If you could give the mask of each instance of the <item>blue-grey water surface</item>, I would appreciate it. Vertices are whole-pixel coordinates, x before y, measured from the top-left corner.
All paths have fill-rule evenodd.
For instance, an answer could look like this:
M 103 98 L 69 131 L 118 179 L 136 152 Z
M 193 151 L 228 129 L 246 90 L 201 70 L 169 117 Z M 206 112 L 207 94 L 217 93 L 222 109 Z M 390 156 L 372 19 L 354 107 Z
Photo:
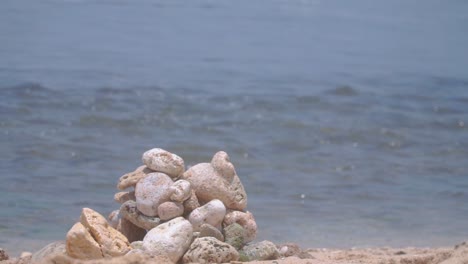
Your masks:
M 259 238 L 277 242 L 294 241 L 305 247 L 420 246 L 452 245 L 468 238 L 468 1 L 417 1 L 223 0 L 170 1 L 148 0 L 1 0 L 0 8 L 0 246 L 14 253 L 36 249 L 50 241 L 63 239 L 67 231 L 78 218 L 82 207 L 90 207 L 106 215 L 119 206 L 112 200 L 118 178 L 141 164 L 141 153 L 153 147 L 161 147 L 182 156 L 188 165 L 209 161 L 216 151 L 225 149 L 229 153 L 248 194 L 248 209 L 255 215 L 259 228 Z

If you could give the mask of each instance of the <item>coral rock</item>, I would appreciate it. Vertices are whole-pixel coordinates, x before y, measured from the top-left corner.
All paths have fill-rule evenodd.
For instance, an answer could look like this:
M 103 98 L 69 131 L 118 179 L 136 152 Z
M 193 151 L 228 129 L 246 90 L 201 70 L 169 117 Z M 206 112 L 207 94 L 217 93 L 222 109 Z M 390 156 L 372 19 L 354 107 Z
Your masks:
M 224 234 L 225 242 L 229 244 L 238 250 L 242 248 L 244 244 L 245 230 L 242 226 L 236 223 L 234 223 L 229 225 L 224 228 Z
M 230 245 L 220 241 L 213 237 L 201 237 L 203 238 L 198 238 L 193 242 L 188 250 L 183 257 L 183 263 L 198 263 L 202 264 L 207 263 L 224 263 L 238 260 L 239 256 L 238 252 Z
M 74 258 L 83 259 L 92 259 L 103 258 L 102 252 L 100 246 L 94 239 L 88 231 L 84 225 L 78 222 L 68 231 L 66 238 L 66 251 L 69 256 Z
M 254 218 L 252 213 L 249 212 L 231 211 L 226 214 L 226 215 L 223 222 L 223 226 L 227 226 L 233 224 L 233 223 L 237 223 L 242 226 L 245 230 L 244 244 L 252 241 L 255 239 L 257 232 L 257 226 Z
M 135 171 L 128 173 L 120 177 L 118 185 L 117 184 L 118 189 L 123 190 L 130 187 L 135 187 L 138 181 L 139 181 L 154 171 L 143 165 L 143 166 L 138 167 Z
M 142 159 L 143 163 L 149 168 L 155 171 L 164 173 L 168 175 L 172 178 L 178 178 L 184 171 L 184 162 L 182 158 L 175 154 L 169 152 L 165 150 L 158 148 L 154 148 L 147 151 L 143 154 Z
M 192 191 L 190 182 L 189 182 L 185 180 L 178 180 L 170 187 L 171 191 L 172 195 L 171 193 L 170 199 L 173 201 L 182 203 L 183 202 L 190 198 Z
M 130 192 L 119 192 L 114 195 L 114 199 L 117 203 L 121 204 L 129 200 L 133 200 L 134 202 L 136 199 L 134 190 Z
M 226 214 L 226 209 L 223 203 L 219 200 L 215 199 L 196 209 L 191 212 L 188 219 L 193 226 L 195 231 L 199 231 L 202 224 L 206 223 L 211 225 L 221 230 L 221 224 Z
M 212 163 L 201 163 L 192 167 L 183 174 L 182 178 L 190 182 L 193 188 L 196 192 L 198 199 L 202 204 L 210 201 L 214 199 L 218 199 L 222 201 L 228 209 L 243 210 L 247 207 L 247 196 L 243 186 L 238 176 L 237 175 L 233 165 L 230 161 L 227 153 L 220 151 L 215 154 L 211 162 Z
M 200 232 L 199 237 L 213 237 L 219 240 L 220 241 L 224 242 L 224 237 L 220 230 L 213 226 L 205 223 L 200 226 Z
M 262 260 L 271 260 L 278 259 L 280 255 L 280 254 L 275 244 L 269 241 L 264 241 L 248 245 L 245 246 L 242 251 L 243 255 L 247 256 L 248 260 L 250 261 L 257 260 L 261 261 Z
M 166 174 L 157 172 L 149 174 L 143 179 L 138 182 L 135 189 L 136 202 L 138 210 L 144 214 L 148 216 L 158 216 L 157 207 L 162 203 L 170 200 L 171 192 L 170 187 L 173 183 L 172 179 Z
M 109 225 L 105 218 L 94 210 L 87 208 L 83 208 L 82 213 L 80 218 L 80 222 L 88 229 L 93 237 L 96 241 L 101 247 L 102 253 L 104 257 L 110 257 L 119 256 L 123 255 L 130 250 L 129 245 L 128 239 L 121 233 Z
M 174 262 L 177 262 L 182 257 L 189 247 L 192 241 L 193 233 L 193 229 L 191 223 L 180 216 L 156 227 L 149 231 L 143 240 L 143 250 L 148 254 L 155 256 L 166 256 Z
M 164 221 L 172 219 L 183 215 L 184 211 L 184 209 L 183 204 L 170 201 L 171 202 L 165 202 L 159 205 L 158 210 L 158 214 L 160 219 Z
M 120 215 L 124 218 L 125 218 L 137 226 L 144 229 L 149 230 L 157 226 L 161 223 L 161 222 L 160 218 L 147 216 L 138 211 L 137 207 L 136 202 L 132 201 L 128 201 L 123 204 L 122 205 L 120 209 Z

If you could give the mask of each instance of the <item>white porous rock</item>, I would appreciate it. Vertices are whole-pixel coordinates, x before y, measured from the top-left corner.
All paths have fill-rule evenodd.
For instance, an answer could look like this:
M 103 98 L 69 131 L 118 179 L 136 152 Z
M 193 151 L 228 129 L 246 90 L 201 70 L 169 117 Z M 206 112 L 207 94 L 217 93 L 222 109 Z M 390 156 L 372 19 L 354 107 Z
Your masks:
M 144 214 L 148 216 L 158 216 L 158 206 L 162 203 L 170 200 L 171 192 L 170 187 L 173 183 L 172 179 L 167 175 L 163 173 L 155 172 L 157 173 L 151 173 L 141 180 L 136 184 L 135 193 L 137 209 Z
M 172 219 L 183 215 L 184 211 L 184 209 L 183 204 L 170 201 L 169 202 L 165 202 L 159 205 L 158 210 L 158 214 L 160 219 L 164 221 Z
M 215 154 L 211 162 L 212 163 L 201 163 L 194 166 L 187 170 L 182 176 L 183 179 L 189 181 L 195 191 L 199 201 L 203 204 L 217 198 L 222 201 L 228 209 L 243 210 L 247 207 L 247 195 L 233 165 L 230 161 L 229 157 L 226 152 L 220 151 Z
M 191 183 L 185 180 L 177 180 L 170 188 L 172 193 L 170 199 L 173 201 L 182 203 L 183 202 L 190 198 L 192 189 L 191 188 Z
M 147 151 L 143 154 L 142 159 L 143 163 L 149 168 L 153 170 L 158 172 L 162 172 L 168 175 L 172 178 L 177 178 L 184 173 L 184 162 L 182 158 L 175 154 L 169 152 L 165 150 L 158 148 L 154 148 Z
M 247 212 L 235 211 L 229 211 L 225 216 L 223 222 L 223 226 L 226 227 L 234 223 L 236 223 L 243 227 L 245 231 L 244 242 L 245 243 L 251 242 L 255 239 L 257 232 L 257 225 L 254 218 L 253 214 L 248 211 Z
M 219 199 L 215 199 L 202 206 L 197 208 L 191 212 L 188 218 L 193 227 L 195 231 L 200 231 L 201 224 L 209 224 L 221 230 L 221 225 L 226 214 L 226 209 L 223 203 Z
M 178 217 L 160 225 L 150 230 L 146 235 L 143 240 L 142 250 L 146 253 L 153 256 L 166 256 L 175 263 L 177 263 L 187 250 L 192 242 L 193 234 L 193 228 L 189 221 L 188 221 L 182 217 Z
M 213 237 L 202 237 L 194 240 L 189 249 L 185 254 L 182 261 L 184 263 L 198 263 L 202 264 L 207 263 L 228 263 L 232 261 L 237 261 L 239 258 L 239 254 L 234 247 L 226 243 L 222 242 L 217 239 Z

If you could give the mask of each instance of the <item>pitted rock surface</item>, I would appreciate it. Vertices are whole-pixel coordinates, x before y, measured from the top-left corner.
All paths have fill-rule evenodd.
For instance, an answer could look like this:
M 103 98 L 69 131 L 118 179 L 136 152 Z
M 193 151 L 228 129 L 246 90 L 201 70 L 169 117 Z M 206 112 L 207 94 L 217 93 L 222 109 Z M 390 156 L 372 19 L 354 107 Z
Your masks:
M 165 150 L 158 148 L 154 148 L 147 151 L 143 154 L 142 159 L 143 163 L 149 168 L 155 171 L 164 173 L 168 175 L 172 178 L 178 178 L 183 173 L 185 168 L 183 159 L 177 155 L 169 152 Z
M 183 174 L 182 178 L 190 182 L 194 190 L 199 201 L 203 204 L 215 199 L 221 200 L 227 208 L 235 210 L 244 210 L 247 205 L 247 196 L 243 186 L 238 176 L 237 175 L 233 165 L 230 161 L 227 153 L 220 151 L 214 155 L 211 163 L 201 163 L 194 166 L 189 169 Z
M 120 177 L 119 182 L 117 186 L 118 189 L 123 190 L 130 187 L 135 187 L 138 181 L 139 181 L 145 177 L 150 173 L 155 172 L 150 169 L 144 165 L 139 167 L 138 167 L 135 171 L 127 173 Z
M 154 173 L 150 173 L 143 179 L 138 182 L 135 188 L 136 203 L 139 211 L 148 216 L 158 216 L 158 209 L 159 205 L 165 202 L 170 200 L 171 192 L 172 191 L 170 188 L 173 184 L 172 179 L 167 175 L 163 173 L 158 172 Z

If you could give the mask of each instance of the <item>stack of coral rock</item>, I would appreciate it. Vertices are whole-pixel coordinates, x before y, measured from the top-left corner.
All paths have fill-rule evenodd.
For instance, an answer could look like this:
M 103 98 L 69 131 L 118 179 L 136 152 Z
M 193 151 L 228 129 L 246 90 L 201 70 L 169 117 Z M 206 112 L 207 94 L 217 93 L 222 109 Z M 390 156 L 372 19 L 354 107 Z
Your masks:
M 79 222 L 74 225 L 67 234 L 66 253 L 71 257 L 81 259 L 93 259 L 135 254 L 164 257 L 174 263 L 217 263 L 241 260 L 266 259 L 275 259 L 280 255 L 275 245 L 268 241 L 251 244 L 257 233 L 257 227 L 253 214 L 247 211 L 247 196 L 243 186 L 227 153 L 221 151 L 215 154 L 210 163 L 201 163 L 191 167 L 186 172 L 183 158 L 159 148 L 155 148 L 144 152 L 142 159 L 144 165 L 120 178 L 117 186 L 122 192 L 115 193 L 114 200 L 121 204 L 120 209 L 112 212 L 107 220 L 100 214 L 88 208 L 83 209 Z

